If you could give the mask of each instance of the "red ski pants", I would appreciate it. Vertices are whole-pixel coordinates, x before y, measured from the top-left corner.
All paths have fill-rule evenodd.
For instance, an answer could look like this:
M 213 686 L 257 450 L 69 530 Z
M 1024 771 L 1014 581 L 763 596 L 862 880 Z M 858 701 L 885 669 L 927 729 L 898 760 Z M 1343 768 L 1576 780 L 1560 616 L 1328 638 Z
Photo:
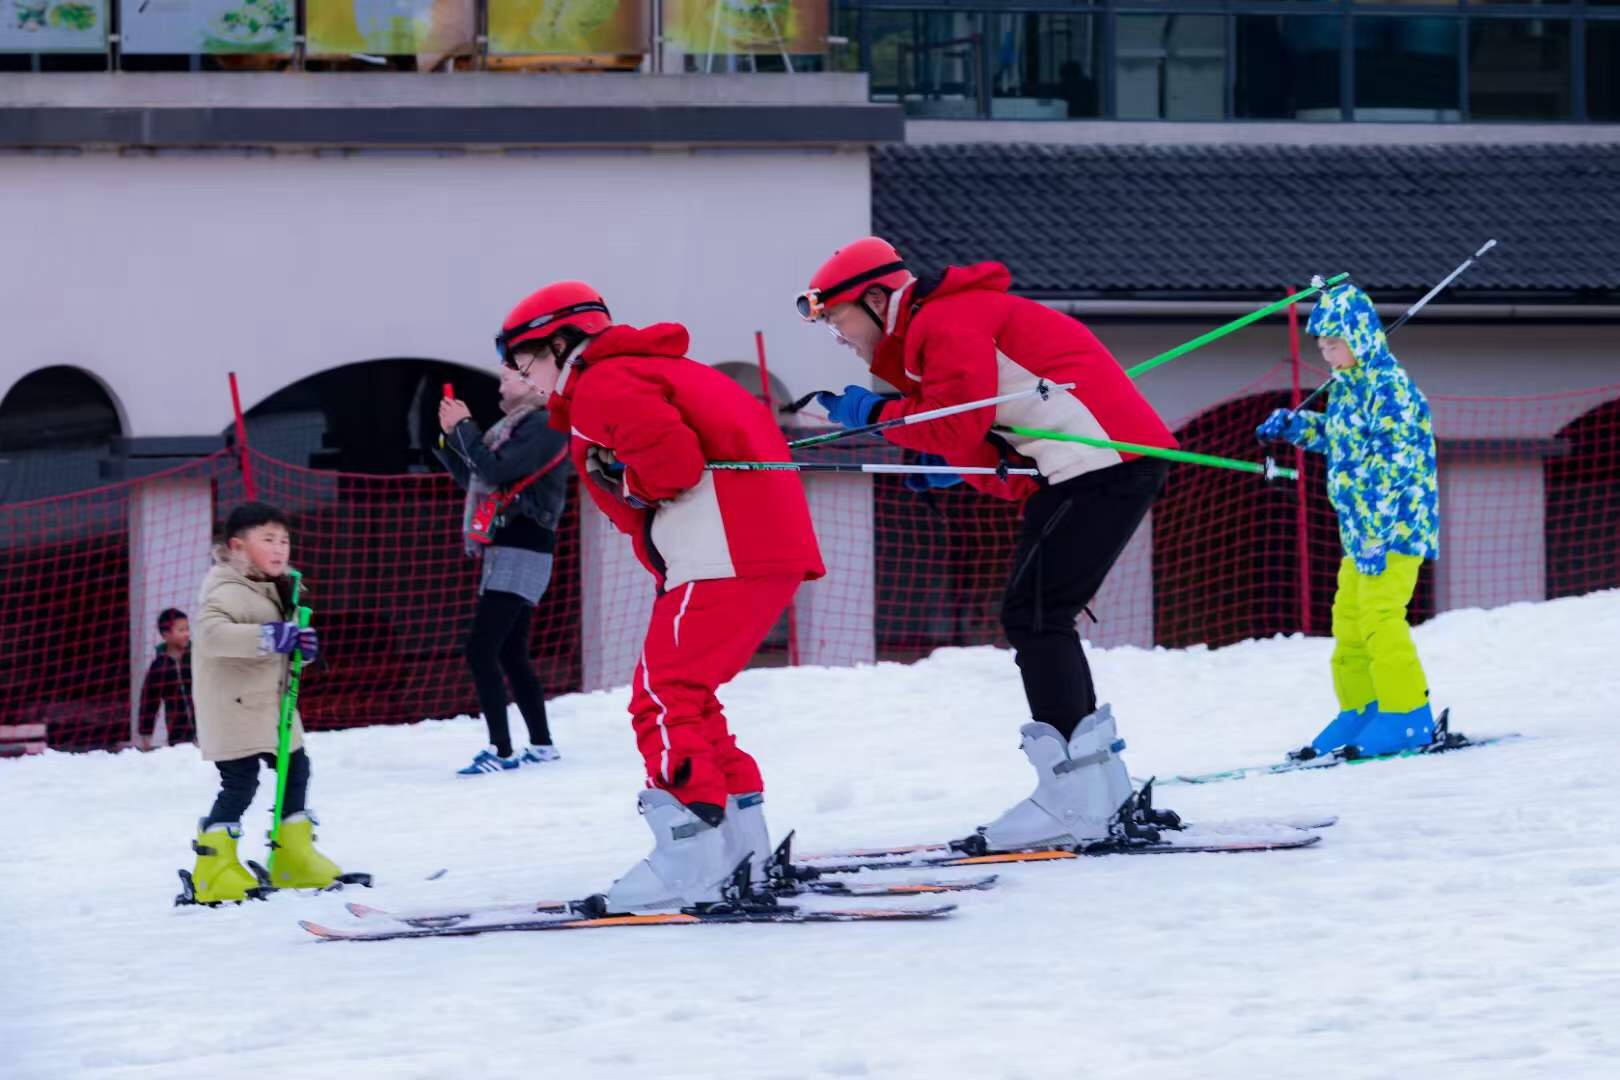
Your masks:
M 715 690 L 743 670 L 792 597 L 802 577 L 775 576 L 694 581 L 671 589 L 656 599 L 640 662 L 636 667 L 630 708 L 639 749 L 644 758 L 649 785 L 668 789 L 685 804 L 708 803 L 724 807 L 727 795 L 763 791 L 763 783 L 757 762 L 735 744 Z

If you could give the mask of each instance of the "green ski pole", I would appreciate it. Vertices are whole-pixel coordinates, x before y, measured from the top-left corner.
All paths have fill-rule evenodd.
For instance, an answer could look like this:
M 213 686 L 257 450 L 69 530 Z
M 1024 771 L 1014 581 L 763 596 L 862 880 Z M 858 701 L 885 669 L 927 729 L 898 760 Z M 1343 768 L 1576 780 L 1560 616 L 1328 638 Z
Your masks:
M 1269 456 L 1263 464 L 1199 453 L 1091 437 L 1082 435 L 1013 426 L 997 425 L 993 430 L 1030 438 L 1068 442 L 1169 460 L 1262 475 L 1266 479 L 1297 479 L 1297 470 L 1279 467 Z
M 295 648 L 291 656 L 287 684 L 280 703 L 276 765 L 277 776 L 268 862 L 268 868 L 273 881 L 286 787 L 292 723 L 296 712 L 303 662 L 301 650 Z M 301 629 L 310 626 L 312 610 L 299 604 L 302 574 L 297 571 L 288 569 L 293 581 L 292 602 L 294 606 L 294 620 Z
M 1158 355 L 1126 369 L 1126 374 L 1132 379 L 1270 315 L 1283 310 L 1347 279 L 1350 275 L 1346 271 L 1324 281 L 1319 278 L 1313 278 L 1312 287 L 1285 297 Z

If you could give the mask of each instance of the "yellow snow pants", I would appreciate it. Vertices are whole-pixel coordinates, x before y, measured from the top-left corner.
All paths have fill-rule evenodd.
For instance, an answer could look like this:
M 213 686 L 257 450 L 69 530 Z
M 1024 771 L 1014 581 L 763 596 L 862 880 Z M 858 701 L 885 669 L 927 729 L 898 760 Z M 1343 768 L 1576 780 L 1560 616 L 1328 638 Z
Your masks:
M 1332 611 L 1332 631 L 1335 643 L 1331 666 L 1335 691 L 1342 710 L 1359 711 L 1375 700 L 1383 713 L 1405 713 L 1419 708 L 1427 701 L 1427 682 L 1405 617 L 1423 561 L 1420 557 L 1390 553 L 1383 575 L 1371 576 L 1358 571 L 1351 557 L 1342 559 Z

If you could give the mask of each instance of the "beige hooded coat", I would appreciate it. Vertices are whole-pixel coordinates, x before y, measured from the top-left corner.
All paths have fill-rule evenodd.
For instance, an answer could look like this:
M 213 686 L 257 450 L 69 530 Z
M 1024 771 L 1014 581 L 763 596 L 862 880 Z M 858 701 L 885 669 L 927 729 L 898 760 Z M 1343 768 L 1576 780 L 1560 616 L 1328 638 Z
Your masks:
M 195 707 L 198 745 L 204 760 L 217 762 L 277 751 L 280 698 L 290 665 L 287 654 L 261 652 L 261 625 L 287 619 L 274 583 L 248 575 L 246 561 L 219 547 L 214 554 L 215 563 L 203 581 L 198 604 L 192 615 L 193 696 Z M 289 750 L 297 750 L 303 743 L 302 721 L 295 713 Z

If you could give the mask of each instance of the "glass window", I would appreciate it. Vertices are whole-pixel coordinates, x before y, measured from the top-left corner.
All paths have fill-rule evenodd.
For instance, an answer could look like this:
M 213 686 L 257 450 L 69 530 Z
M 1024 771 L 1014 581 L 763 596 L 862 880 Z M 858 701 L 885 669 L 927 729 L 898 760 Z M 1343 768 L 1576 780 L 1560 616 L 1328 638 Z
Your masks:
M 1217 15 L 1133 15 L 1118 15 L 1116 43 L 1116 106 L 1119 119 L 1205 120 L 1223 118 L 1225 111 L 1225 82 L 1226 56 L 1225 17 Z
M 1591 20 L 1586 23 L 1587 110 L 1590 120 L 1607 121 L 1620 121 L 1620 21 Z
M 1353 20 L 1354 48 L 1354 118 L 1363 121 L 1455 121 L 1460 119 L 1460 28 L 1458 19 L 1446 17 L 1357 16 Z
M 1474 19 L 1469 25 L 1469 105 L 1471 118 L 1483 120 L 1514 119 L 1569 119 L 1572 111 L 1571 30 L 1569 22 L 1561 19 Z
M 1022 13 L 995 15 L 990 19 L 991 117 L 999 119 L 1065 119 L 1099 117 L 1102 76 L 1101 18 L 1095 15 L 1055 13 Z
M 907 114 L 924 118 L 975 118 L 983 115 L 980 59 L 983 46 L 977 14 L 930 11 L 866 11 L 867 42 L 870 53 L 870 85 L 873 100 L 903 102 Z
M 1236 117 L 1311 120 L 1340 120 L 1340 35 L 1342 20 L 1337 16 L 1242 15 L 1237 17 L 1234 104 Z

